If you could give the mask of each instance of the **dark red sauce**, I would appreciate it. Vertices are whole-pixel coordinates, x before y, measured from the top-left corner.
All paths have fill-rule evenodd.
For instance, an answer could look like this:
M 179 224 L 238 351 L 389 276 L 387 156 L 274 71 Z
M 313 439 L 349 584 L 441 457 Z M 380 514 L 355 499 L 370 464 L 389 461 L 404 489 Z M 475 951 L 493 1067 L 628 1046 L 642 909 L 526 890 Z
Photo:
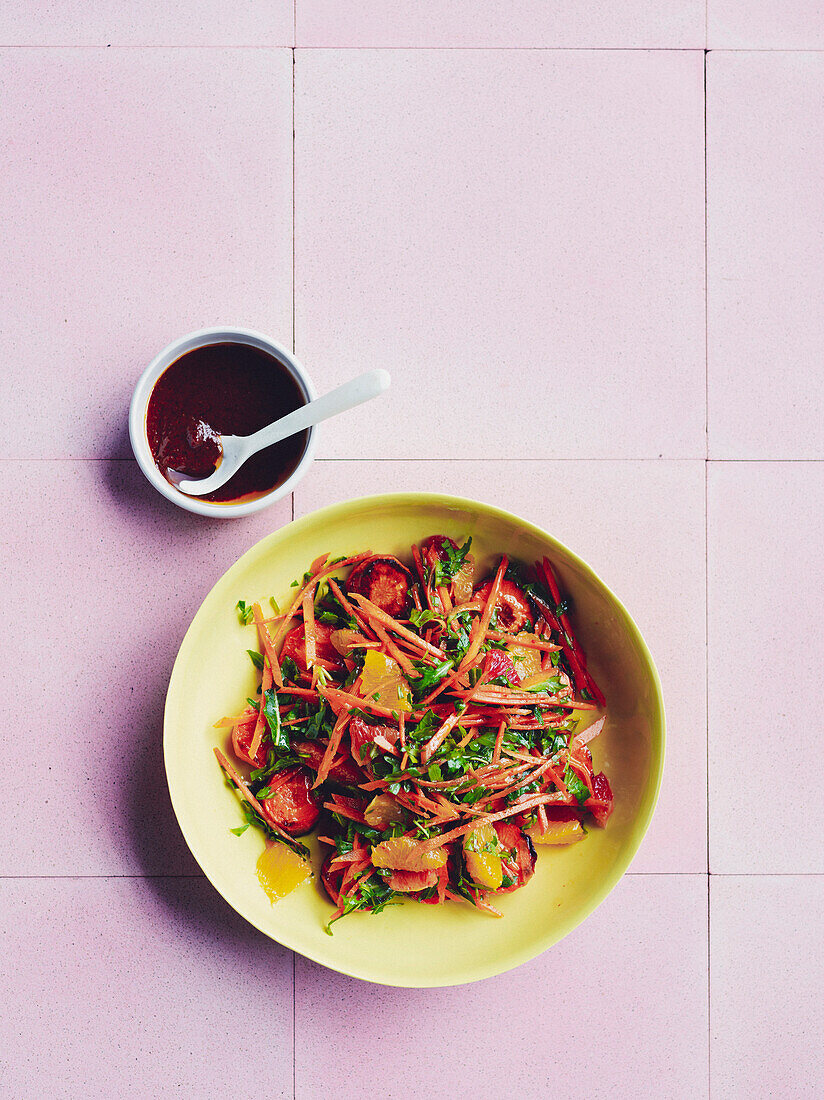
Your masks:
M 149 401 L 146 424 L 149 445 L 158 468 L 168 478 L 169 468 L 192 477 L 205 477 L 214 471 L 220 456 L 219 435 L 249 435 L 307 403 L 305 397 L 289 371 L 272 355 L 255 347 L 237 343 L 218 343 L 188 351 L 167 368 L 155 385 Z M 223 487 L 199 499 L 221 502 L 257 497 L 281 485 L 293 473 L 301 459 L 308 440 L 307 430 L 253 455 Z

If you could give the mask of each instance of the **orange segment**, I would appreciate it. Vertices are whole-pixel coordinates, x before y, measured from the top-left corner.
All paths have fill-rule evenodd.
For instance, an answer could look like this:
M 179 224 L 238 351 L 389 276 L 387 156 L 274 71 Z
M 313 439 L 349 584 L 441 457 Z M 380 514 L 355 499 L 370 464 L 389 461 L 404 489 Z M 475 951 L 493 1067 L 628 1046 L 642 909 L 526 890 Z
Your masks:
M 372 848 L 372 862 L 375 867 L 414 871 L 420 871 L 439 868 L 445 864 L 449 855 L 445 847 L 421 851 L 418 842 L 409 837 L 396 837 L 379 843 Z
M 535 844 L 567 845 L 583 839 L 586 835 L 580 821 L 576 820 L 567 821 L 548 821 L 546 832 L 542 833 L 538 823 L 526 830 L 527 834 Z
M 508 652 L 512 655 L 516 670 L 522 678 L 532 675 L 541 670 L 543 652 L 535 647 L 519 646 L 511 643 L 508 647 Z
M 272 843 L 264 851 L 257 862 L 257 876 L 261 886 L 273 904 L 290 893 L 311 876 L 311 869 L 307 861 L 294 851 L 279 843 Z
M 408 712 L 412 710 L 410 689 L 401 669 L 395 660 L 376 650 L 367 650 L 365 657 L 360 690 L 363 697 L 372 699 L 380 706 L 393 710 Z
M 405 818 L 404 811 L 391 795 L 380 793 L 369 804 L 364 812 L 364 816 L 368 825 L 381 831 L 387 829 L 391 824 L 403 822 Z
M 463 843 L 465 860 L 468 873 L 475 883 L 489 889 L 498 889 L 502 883 L 503 870 L 497 834 L 490 822 L 481 822 L 464 837 Z

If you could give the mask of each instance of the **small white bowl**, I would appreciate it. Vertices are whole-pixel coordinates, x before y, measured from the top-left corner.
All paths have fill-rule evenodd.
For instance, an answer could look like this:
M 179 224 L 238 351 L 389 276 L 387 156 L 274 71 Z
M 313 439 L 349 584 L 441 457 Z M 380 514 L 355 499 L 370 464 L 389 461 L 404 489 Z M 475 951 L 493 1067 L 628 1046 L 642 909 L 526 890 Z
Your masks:
M 174 341 L 155 357 L 138 380 L 131 399 L 129 415 L 129 434 L 135 458 L 146 477 L 159 492 L 181 508 L 201 515 L 223 518 L 235 518 L 249 515 L 266 507 L 290 493 L 311 464 L 317 444 L 317 426 L 309 427 L 306 447 L 297 467 L 285 482 L 268 493 L 248 501 L 223 503 L 208 501 L 182 493 L 168 482 L 156 465 L 148 441 L 146 426 L 148 404 L 155 385 L 165 370 L 180 357 L 196 348 L 221 343 L 237 343 L 255 347 L 269 354 L 288 370 L 301 390 L 307 403 L 316 397 L 314 386 L 303 367 L 290 352 L 268 337 L 250 330 L 218 327 L 196 331 Z

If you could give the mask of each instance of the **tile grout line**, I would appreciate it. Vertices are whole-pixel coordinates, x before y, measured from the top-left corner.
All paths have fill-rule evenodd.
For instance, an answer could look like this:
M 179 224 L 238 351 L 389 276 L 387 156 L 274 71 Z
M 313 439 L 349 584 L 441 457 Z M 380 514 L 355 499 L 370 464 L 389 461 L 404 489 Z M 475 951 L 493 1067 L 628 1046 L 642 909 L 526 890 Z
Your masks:
M 204 874 L 188 873 L 177 874 L 171 873 L 158 873 L 154 874 L 62 874 L 0 875 L 0 882 L 29 881 L 120 880 L 195 880 L 209 881 Z M 725 872 L 715 872 L 710 875 L 705 871 L 627 871 L 621 878 L 676 877 L 685 877 L 713 879 L 766 878 L 824 878 L 824 871 L 786 871 L 744 872 L 737 871 Z
M 709 361 L 708 310 L 709 288 L 708 245 L 708 115 L 708 50 L 705 50 L 703 71 L 704 125 L 704 227 L 705 355 L 705 451 L 704 474 L 705 550 L 705 654 L 706 788 L 706 876 L 707 934 L 706 957 L 707 973 L 706 986 L 707 1008 L 707 1098 L 711 1098 L 711 1049 L 712 1041 L 711 1018 L 711 907 L 710 884 L 710 755 L 709 732 L 709 535 L 708 494 L 709 460 Z
M 504 464 L 508 463 L 535 464 L 569 463 L 607 463 L 616 464 L 657 463 L 751 464 L 759 463 L 772 465 L 797 464 L 817 465 L 824 462 L 824 457 L 784 458 L 761 458 L 725 457 L 708 458 L 705 454 L 691 457 L 633 456 L 608 457 L 594 456 L 566 457 L 552 456 L 535 458 L 507 457 L 465 457 L 457 458 L 439 457 L 425 458 L 405 456 L 383 458 L 355 456 L 349 457 L 320 457 L 312 460 L 317 463 L 356 462 L 370 463 L 383 462 L 432 464 L 487 463 Z M 137 464 L 135 457 L 109 456 L 51 456 L 47 457 L 0 455 L 0 463 L 64 463 L 69 462 L 126 463 Z
M 292 65 L 292 100 L 291 104 L 292 118 L 292 278 L 292 352 L 296 356 L 296 242 L 295 238 L 296 218 L 296 196 L 295 192 L 296 170 L 296 111 L 295 107 L 296 95 L 296 38 L 297 0 L 293 0 L 293 32 Z M 293 949 L 292 954 L 292 1088 L 293 1100 L 296 1100 L 296 955 Z M 291 494 L 291 521 L 295 520 L 295 490 Z
M 782 54 L 823 54 L 824 47 L 710 47 L 706 45 L 684 46 L 626 46 L 604 47 L 582 46 L 511 46 L 495 45 L 473 46 L 414 46 L 410 45 L 392 46 L 298 46 L 286 43 L 261 45 L 253 43 L 228 45 L 171 43 L 163 44 L 108 44 L 101 42 L 81 45 L 26 43 L 0 43 L 1 50 L 75 50 L 86 51 L 110 49 L 122 51 L 135 50 L 242 51 L 302 50 L 306 51 L 347 52 L 367 51 L 376 52 L 519 52 L 546 53 L 560 52 L 599 53 L 648 53 L 664 54 L 671 53 Z

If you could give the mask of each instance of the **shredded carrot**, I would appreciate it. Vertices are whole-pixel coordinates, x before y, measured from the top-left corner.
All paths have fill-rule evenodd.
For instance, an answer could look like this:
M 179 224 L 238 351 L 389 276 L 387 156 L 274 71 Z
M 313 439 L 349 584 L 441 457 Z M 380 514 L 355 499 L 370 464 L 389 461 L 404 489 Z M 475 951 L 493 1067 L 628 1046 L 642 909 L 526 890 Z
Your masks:
M 262 805 L 251 792 L 246 784 L 219 748 L 215 747 L 213 751 L 220 765 L 229 776 L 242 794 L 244 799 L 266 822 L 273 831 L 291 843 L 293 839 L 273 821 L 266 813 Z
M 266 728 L 264 722 L 264 714 L 263 709 L 266 691 L 272 687 L 273 679 L 272 670 L 267 660 L 264 660 L 264 666 L 262 674 L 261 687 L 261 700 L 249 752 L 252 760 L 256 758 L 258 750 L 261 744 Z
M 562 647 L 551 642 L 539 636 L 536 629 L 536 634 L 521 634 L 515 635 L 491 630 L 487 631 L 487 639 L 506 642 L 512 645 L 525 648 L 535 648 L 549 653 L 561 651 Z
M 318 769 L 316 779 L 313 785 L 313 789 L 318 787 L 327 777 L 331 768 L 344 731 L 350 720 L 350 715 L 342 710 L 337 718 L 329 739 L 327 747 Z
M 446 588 L 440 585 L 437 589 L 437 593 L 444 611 L 448 613 L 452 610 L 453 606 L 452 601 Z
M 506 721 L 501 721 L 496 738 L 492 758 L 492 763 L 497 763 L 500 759 L 501 748 L 506 727 Z
M 351 596 L 363 610 L 372 622 L 377 621 L 389 628 L 394 633 L 407 640 L 417 647 L 422 648 L 441 659 L 446 659 L 446 653 L 441 649 L 428 643 L 408 629 L 366 598 L 358 594 L 352 593 Z
M 491 618 L 496 606 L 503 579 L 509 564 L 507 556 L 505 554 L 501 560 L 481 616 L 480 627 L 474 640 L 470 644 L 458 669 L 469 668 L 474 661 L 485 639 Z
M 601 732 L 606 720 L 606 716 L 602 716 L 601 718 L 581 732 L 575 734 L 570 743 L 570 749 L 574 752 L 576 748 L 583 747 L 596 738 Z
M 372 628 L 390 655 L 408 676 L 414 677 L 418 675 L 409 659 L 392 640 L 381 624 L 377 621 L 372 621 Z
M 332 573 L 350 565 L 354 565 L 369 558 L 371 554 L 366 552 L 324 567 L 309 578 L 298 590 L 290 607 L 285 613 L 280 626 L 273 640 L 273 645 L 278 648 L 286 634 L 290 623 L 293 617 L 302 606 L 303 599 L 307 591 L 314 591 L 318 584 Z
M 461 714 L 454 713 L 445 720 L 429 741 L 425 743 L 421 751 L 420 757 L 422 762 L 426 764 L 434 753 L 435 753 L 454 727 L 460 722 Z
M 419 548 L 417 544 L 413 544 L 411 549 L 412 551 L 413 561 L 420 580 L 420 585 L 426 599 L 429 610 L 434 610 L 430 591 L 428 587 Z
M 480 893 L 477 893 L 474 898 L 474 903 L 476 907 L 482 911 L 501 919 L 503 916 L 502 912 L 486 901 Z
M 303 598 L 302 605 L 304 629 L 306 662 L 307 669 L 312 670 L 312 687 L 316 686 L 317 674 L 314 668 L 317 657 L 317 651 L 314 608 L 314 595 L 313 591 L 307 591 Z
M 271 672 L 274 683 L 279 688 L 283 688 L 283 680 L 276 651 L 269 635 L 268 629 L 264 622 L 259 602 L 254 604 L 252 606 L 254 620 L 258 631 L 259 642 L 271 667 Z
M 337 690 L 325 685 L 318 689 L 319 693 L 326 698 L 333 710 L 338 713 L 345 707 L 355 707 L 366 710 L 378 715 L 389 718 L 394 718 L 393 710 L 379 705 L 371 700 L 354 695 L 349 692 Z
M 258 710 L 250 707 L 246 707 L 243 712 L 233 717 L 223 717 L 218 722 L 214 723 L 212 728 L 218 728 L 246 724 L 253 718 L 257 718 Z

